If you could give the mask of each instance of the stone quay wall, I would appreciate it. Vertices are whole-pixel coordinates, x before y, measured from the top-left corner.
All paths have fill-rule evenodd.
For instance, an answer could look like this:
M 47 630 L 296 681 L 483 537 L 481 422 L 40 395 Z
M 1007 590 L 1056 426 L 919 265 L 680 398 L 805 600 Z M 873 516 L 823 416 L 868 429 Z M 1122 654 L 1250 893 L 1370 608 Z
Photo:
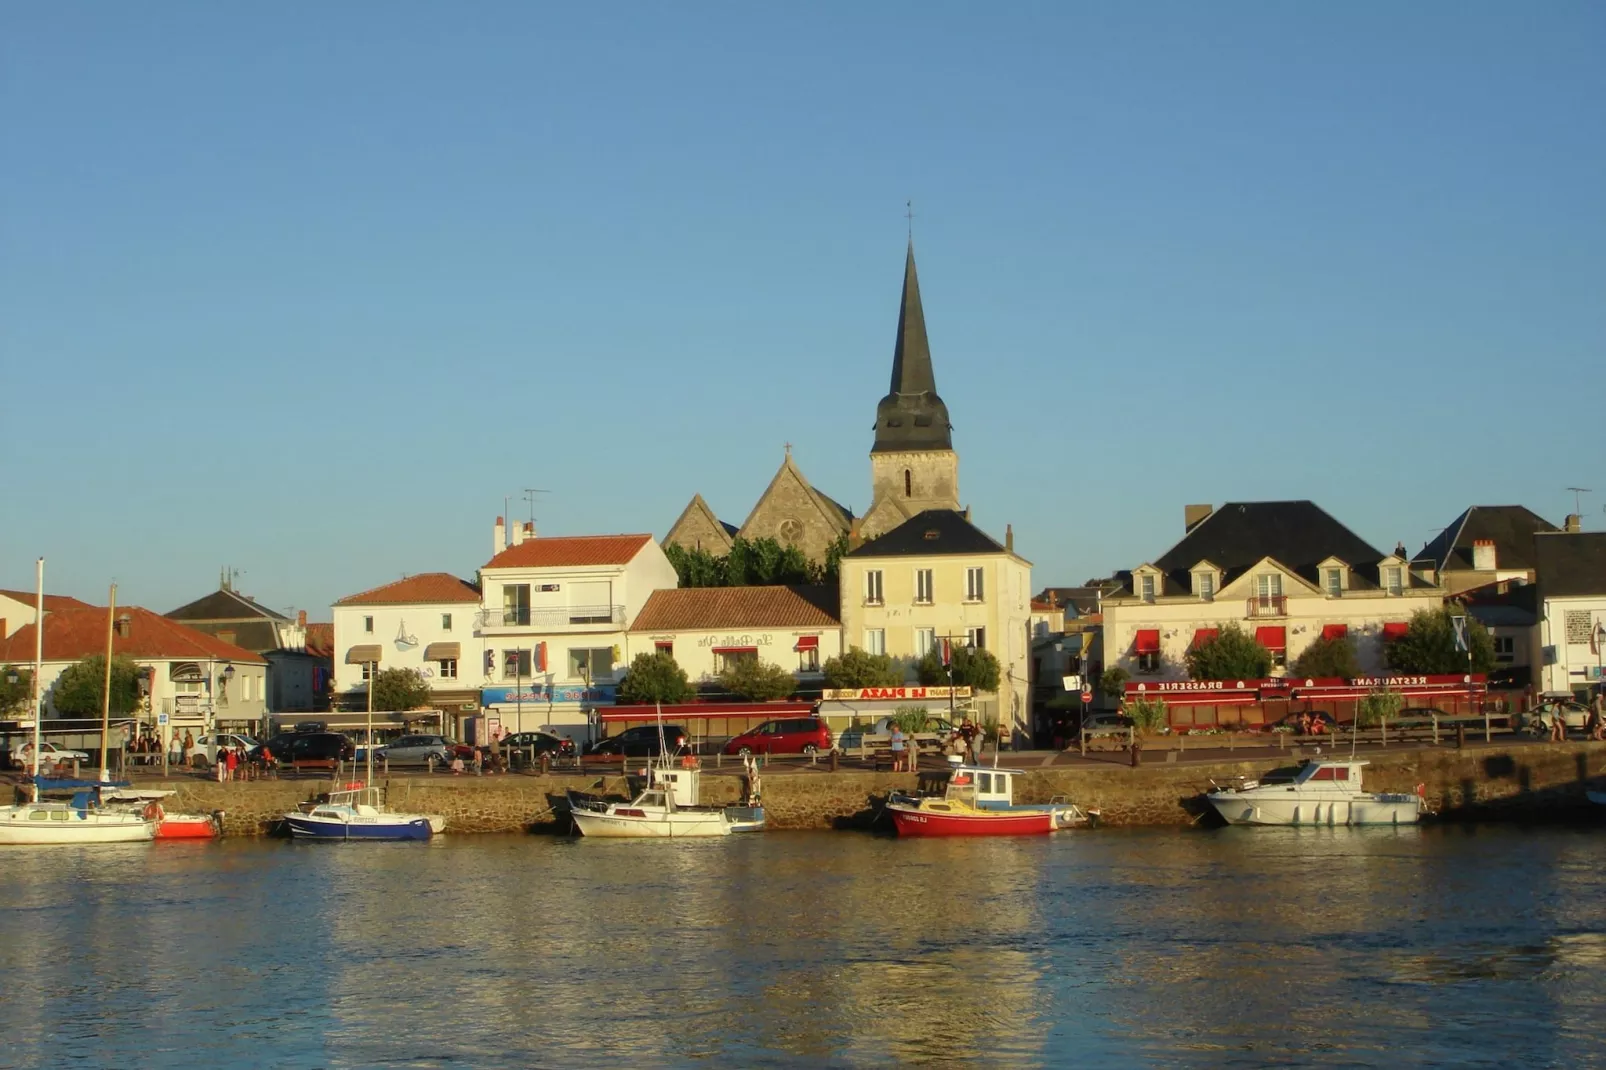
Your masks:
M 1420 784 L 1432 810 L 1451 820 L 1539 820 L 1573 818 L 1590 811 L 1584 790 L 1590 779 L 1606 776 L 1606 743 L 1574 742 L 1563 744 L 1485 745 L 1465 748 L 1427 747 L 1368 754 L 1364 783 L 1366 790 L 1412 792 Z M 1187 826 L 1207 816 L 1202 792 L 1240 776 L 1252 778 L 1296 762 L 1298 756 L 1205 764 L 1148 762 L 1138 768 L 1116 765 L 1040 766 L 1041 757 L 1027 757 L 1015 793 L 1021 802 L 1047 802 L 1059 797 L 1101 811 L 1101 823 L 1114 826 Z M 629 792 L 623 775 L 587 775 L 423 777 L 392 777 L 379 780 L 394 808 L 445 815 L 449 833 L 565 831 L 567 823 L 555 810 L 569 788 L 600 794 Z M 764 804 L 771 829 L 815 829 L 874 826 L 888 791 L 939 790 L 946 773 L 830 772 L 825 767 L 774 773 L 763 777 Z M 340 785 L 322 780 L 278 780 L 226 783 L 185 779 L 155 785 L 176 791 L 166 808 L 176 811 L 224 811 L 227 836 L 263 835 L 273 830 L 282 814 Z M 704 771 L 703 801 L 712 805 L 735 803 L 741 794 L 740 776 Z

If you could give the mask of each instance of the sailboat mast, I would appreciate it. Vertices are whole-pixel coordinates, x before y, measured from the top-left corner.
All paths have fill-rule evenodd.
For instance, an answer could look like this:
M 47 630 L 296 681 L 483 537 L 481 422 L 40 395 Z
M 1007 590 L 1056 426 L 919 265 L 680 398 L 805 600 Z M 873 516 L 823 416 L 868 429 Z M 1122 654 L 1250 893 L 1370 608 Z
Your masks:
M 35 619 L 36 635 L 34 667 L 32 683 L 34 732 L 33 739 L 33 776 L 35 780 L 35 799 L 38 798 L 37 780 L 39 773 L 41 742 L 42 700 L 43 597 L 43 575 L 45 559 L 41 556 L 36 560 L 36 614 Z
M 110 702 L 117 585 L 112 582 L 109 593 L 106 651 L 104 671 L 100 749 L 100 782 L 105 783 L 110 781 L 107 756 L 109 731 L 109 708 Z
M 365 787 L 372 787 L 373 771 L 373 693 L 377 675 L 377 662 L 370 662 L 369 667 L 369 677 L 367 691 L 367 717 L 365 754 L 366 760 L 366 772 Z

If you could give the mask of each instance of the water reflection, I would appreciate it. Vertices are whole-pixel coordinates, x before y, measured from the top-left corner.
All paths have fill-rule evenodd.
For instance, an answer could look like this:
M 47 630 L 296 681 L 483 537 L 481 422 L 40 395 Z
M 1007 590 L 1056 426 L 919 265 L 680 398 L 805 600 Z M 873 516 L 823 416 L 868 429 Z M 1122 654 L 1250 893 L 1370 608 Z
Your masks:
M 1606 928 L 1598 918 L 1606 840 L 1573 830 L 1221 830 L 1217 832 L 1091 832 L 1016 841 L 909 841 L 845 834 L 779 834 L 685 843 L 616 843 L 497 837 L 355 847 L 246 843 L 0 852 L 0 966 L 10 980 L 0 1011 L 0 1065 L 401 1065 L 545 1066 L 718 1064 L 1271 1065 L 1289 1062 L 1445 1062 L 1600 1063 L 1602 1046 L 1587 1032 L 1604 1001 L 1594 981 L 1606 959 Z

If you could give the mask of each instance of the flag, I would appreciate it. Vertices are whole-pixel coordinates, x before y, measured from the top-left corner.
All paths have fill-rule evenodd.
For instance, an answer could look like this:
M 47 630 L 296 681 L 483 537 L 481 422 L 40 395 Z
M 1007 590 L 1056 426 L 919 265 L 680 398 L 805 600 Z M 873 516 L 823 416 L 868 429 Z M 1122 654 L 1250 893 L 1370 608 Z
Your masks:
M 943 666 L 950 666 L 952 661 L 951 640 L 945 637 L 940 640 L 941 658 Z
M 1468 641 L 1468 617 L 1458 615 L 1451 617 L 1455 635 L 1455 644 L 1458 651 L 1467 652 L 1469 648 Z

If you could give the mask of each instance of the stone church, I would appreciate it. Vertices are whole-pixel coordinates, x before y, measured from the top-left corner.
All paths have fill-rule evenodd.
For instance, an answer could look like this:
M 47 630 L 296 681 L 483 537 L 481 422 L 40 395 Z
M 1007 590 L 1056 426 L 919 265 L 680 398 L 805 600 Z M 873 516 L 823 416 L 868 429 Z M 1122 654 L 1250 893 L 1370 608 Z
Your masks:
M 871 505 L 862 518 L 811 485 L 796 465 L 788 447 L 782 465 L 740 528 L 719 520 L 700 494 L 695 495 L 668 533 L 663 543 L 703 549 L 717 556 L 727 553 L 735 536 L 750 539 L 772 537 L 784 545 L 796 545 L 813 561 L 822 561 L 829 546 L 845 533 L 855 543 L 888 532 L 913 516 L 928 509 L 959 509 L 957 455 L 953 448 L 947 407 L 937 393 L 911 241 L 908 247 L 889 392 L 878 402 L 871 454 Z

